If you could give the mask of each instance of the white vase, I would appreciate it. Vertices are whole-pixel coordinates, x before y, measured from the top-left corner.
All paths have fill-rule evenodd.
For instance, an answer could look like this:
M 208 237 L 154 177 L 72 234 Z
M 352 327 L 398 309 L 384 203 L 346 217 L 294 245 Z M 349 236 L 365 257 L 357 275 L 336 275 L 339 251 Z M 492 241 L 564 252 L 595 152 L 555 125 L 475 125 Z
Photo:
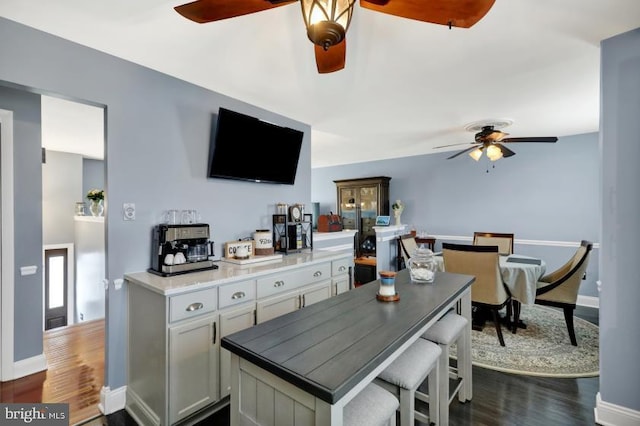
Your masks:
M 104 208 L 103 204 L 103 200 L 90 200 L 90 204 L 89 208 L 91 213 L 93 217 L 99 217 L 103 215 Z
M 402 211 L 398 210 L 394 210 L 394 214 L 395 224 L 397 226 L 403 225 L 401 223 L 401 217 Z

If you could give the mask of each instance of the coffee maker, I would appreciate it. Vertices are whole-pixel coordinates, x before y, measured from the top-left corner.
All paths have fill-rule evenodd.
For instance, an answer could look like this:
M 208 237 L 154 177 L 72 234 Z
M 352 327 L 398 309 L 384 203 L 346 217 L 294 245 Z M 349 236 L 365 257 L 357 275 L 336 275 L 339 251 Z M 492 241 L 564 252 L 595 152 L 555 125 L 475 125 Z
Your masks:
M 210 231 L 208 224 L 195 223 L 197 224 L 163 224 L 157 225 L 153 228 L 152 241 L 151 265 L 149 272 L 163 276 L 169 276 L 191 272 L 214 269 L 218 268 L 209 257 L 214 255 L 214 241 L 209 241 Z

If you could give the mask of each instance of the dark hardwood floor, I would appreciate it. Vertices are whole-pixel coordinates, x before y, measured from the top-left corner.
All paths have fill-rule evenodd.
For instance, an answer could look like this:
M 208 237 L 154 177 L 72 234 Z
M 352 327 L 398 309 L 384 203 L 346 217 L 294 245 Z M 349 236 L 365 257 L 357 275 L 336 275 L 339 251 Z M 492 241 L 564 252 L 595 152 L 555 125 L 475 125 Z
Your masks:
M 549 426 L 582 426 L 595 424 L 594 411 L 596 396 L 599 389 L 599 378 L 544 378 L 503 373 L 473 366 L 473 400 L 463 404 L 455 400 L 450 405 L 450 425 L 497 426 Z M 118 412 L 91 422 L 90 426 L 106 425 L 111 426 L 136 426 L 135 421 L 122 409 Z M 227 407 L 198 424 L 198 426 L 229 426 L 229 408 Z M 597 309 L 577 307 L 576 316 L 599 325 Z

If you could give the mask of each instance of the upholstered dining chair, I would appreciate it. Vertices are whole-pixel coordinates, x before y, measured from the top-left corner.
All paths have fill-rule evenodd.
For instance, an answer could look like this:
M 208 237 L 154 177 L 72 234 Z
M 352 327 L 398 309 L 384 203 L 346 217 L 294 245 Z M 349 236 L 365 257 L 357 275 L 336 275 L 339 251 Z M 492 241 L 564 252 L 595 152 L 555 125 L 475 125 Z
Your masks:
M 582 240 L 581 244 L 569 261 L 556 270 L 544 276 L 538 281 L 537 286 L 535 303 L 537 304 L 563 308 L 565 320 L 571 343 L 573 346 L 577 346 L 577 342 L 574 329 L 573 316 L 576 304 L 579 287 L 583 279 L 585 279 L 589 258 L 593 245 L 590 241 Z
M 512 233 L 502 233 L 480 232 L 474 232 L 473 245 L 483 245 L 487 246 L 492 245 L 497 245 L 499 248 L 499 254 L 504 255 L 508 255 L 513 254 L 514 234 Z
M 408 264 L 408 260 L 413 254 L 417 247 L 416 239 L 410 234 L 399 236 L 398 243 L 400 246 L 401 255 L 405 266 Z
M 458 273 L 475 276 L 475 280 L 471 287 L 471 293 L 472 305 L 481 308 L 487 309 L 491 311 L 498 338 L 501 346 L 505 346 L 501 328 L 499 312 L 503 307 L 507 307 L 507 316 L 511 317 L 511 293 L 503 281 L 499 265 L 499 259 L 498 246 L 494 245 L 486 246 L 443 243 L 444 268 L 448 272 Z

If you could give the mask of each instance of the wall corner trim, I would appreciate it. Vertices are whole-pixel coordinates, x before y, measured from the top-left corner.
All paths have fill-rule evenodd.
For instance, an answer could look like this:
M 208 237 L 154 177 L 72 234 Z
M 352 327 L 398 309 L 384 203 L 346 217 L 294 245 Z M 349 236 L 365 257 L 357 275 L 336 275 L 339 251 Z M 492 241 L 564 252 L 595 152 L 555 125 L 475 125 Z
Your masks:
M 596 406 L 594 410 L 596 424 L 607 426 L 635 426 L 640 424 L 640 411 L 634 410 L 614 404 L 602 400 L 601 396 L 599 391 L 596 396 Z
M 17 379 L 23 377 L 39 372 L 44 371 L 48 369 L 46 358 L 44 354 L 39 355 L 15 362 L 13 372 L 13 379 Z
M 112 391 L 109 386 L 103 386 L 100 392 L 100 402 L 98 406 L 100 411 L 105 415 L 111 414 L 117 411 L 121 410 L 125 408 L 126 398 L 126 386 L 123 386 Z

